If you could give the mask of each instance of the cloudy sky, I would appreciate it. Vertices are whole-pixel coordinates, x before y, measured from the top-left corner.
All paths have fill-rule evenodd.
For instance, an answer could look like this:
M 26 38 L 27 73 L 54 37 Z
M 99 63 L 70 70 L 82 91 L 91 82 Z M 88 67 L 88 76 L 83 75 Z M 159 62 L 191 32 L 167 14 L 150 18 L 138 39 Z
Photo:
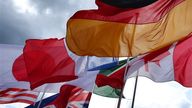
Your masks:
M 56 37 L 60 38 L 65 36 L 66 22 L 69 18 L 72 15 L 78 10 L 83 9 L 96 8 L 95 3 L 94 5 L 94 0 L 41 0 L 0 0 L 0 43 L 25 44 L 24 43 L 25 40 L 31 38 L 43 38 Z
M 55 37 L 60 38 L 65 36 L 66 28 L 66 22 L 72 14 L 73 15 L 77 10 L 84 9 L 89 9 L 96 8 L 95 3 L 94 5 L 94 0 L 0 0 L 0 44 L 24 44 L 25 40 L 31 38 L 46 38 Z M 158 84 L 144 78 L 139 78 L 138 89 L 136 99 L 136 108 L 150 108 L 148 107 L 155 108 L 192 108 L 192 89 L 185 88 L 175 82 L 173 82 Z M 90 105 L 91 108 L 96 108 L 100 107 L 100 105 L 111 108 L 116 107 L 117 101 L 116 99 L 109 99 L 101 97 L 94 95 Z M 126 86 L 125 93 L 126 99 L 122 101 L 124 106 L 129 106 L 132 98 L 134 79 L 130 79 Z M 4 106 L 0 105 L 0 108 L 17 108 L 18 104 L 16 105 L 8 105 Z M 21 108 L 20 104 L 18 108 Z

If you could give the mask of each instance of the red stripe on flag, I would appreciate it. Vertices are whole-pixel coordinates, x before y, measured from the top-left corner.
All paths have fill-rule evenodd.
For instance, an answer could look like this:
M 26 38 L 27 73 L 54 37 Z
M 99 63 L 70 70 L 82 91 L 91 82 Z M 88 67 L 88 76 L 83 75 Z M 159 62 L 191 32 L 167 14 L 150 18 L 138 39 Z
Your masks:
M 103 3 L 99 0 L 96 1 L 98 2 L 96 2 L 99 7 L 99 9 L 97 10 L 86 10 L 80 11 L 75 14 L 70 18 L 73 19 L 86 19 L 103 21 L 118 22 L 122 23 L 137 24 L 144 24 L 149 23 L 156 22 L 163 18 L 169 11 L 182 2 L 186 1 L 184 0 L 159 0 L 156 2 L 152 4 L 141 8 L 133 9 L 122 9 L 113 7 Z M 147 10 L 147 14 L 146 12 Z
M 33 104 L 34 102 L 37 98 L 38 97 L 38 93 L 36 92 L 30 91 L 23 89 L 13 88 L 9 88 L 5 90 L 2 90 L 0 93 L 0 97 L 1 101 L 0 99 L 0 104 L 5 104 L 9 103 L 20 102 L 29 104 Z M 7 100 L 8 99 L 10 100 Z M 31 99 L 33 100 L 30 100 Z
M 22 94 L 17 94 L 13 95 L 9 94 L 0 94 L 0 98 L 1 97 L 14 98 L 15 97 L 24 96 L 33 98 L 37 98 L 38 96 L 34 94 L 30 94 L 24 93 Z

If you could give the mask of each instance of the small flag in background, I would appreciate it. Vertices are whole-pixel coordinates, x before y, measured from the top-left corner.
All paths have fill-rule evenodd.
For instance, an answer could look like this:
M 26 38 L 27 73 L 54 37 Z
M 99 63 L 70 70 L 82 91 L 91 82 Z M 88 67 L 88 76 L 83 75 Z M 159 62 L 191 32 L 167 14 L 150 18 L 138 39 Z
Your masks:
M 124 82 L 124 78 L 126 66 L 127 60 L 123 60 L 118 62 L 115 62 L 99 66 L 94 68 L 95 69 L 89 69 L 92 70 L 97 70 L 98 68 L 99 73 L 97 75 L 95 82 L 95 86 L 93 92 L 95 94 L 107 97 L 118 98 L 120 94 L 121 90 L 123 87 Z
M 45 99 L 42 100 L 42 105 L 41 103 L 40 107 L 49 108 L 88 108 L 89 103 L 91 96 L 91 92 L 86 91 L 78 87 L 70 85 L 63 85 L 60 90 L 60 93 L 49 97 Z M 35 107 L 31 105 L 27 107 L 25 108 L 33 108 Z M 37 102 L 36 107 L 38 104 Z
M 5 104 L 18 102 L 30 104 L 34 104 L 37 99 L 37 98 L 39 94 L 38 92 L 30 91 L 29 91 L 25 89 L 13 88 L 8 88 L 10 89 L 1 90 L 0 88 L 0 104 Z
M 124 61 L 120 61 L 118 65 L 106 70 L 100 70 L 100 71 L 97 76 L 96 81 L 96 85 L 99 87 L 108 85 L 114 88 L 119 88 L 119 89 L 123 87 L 124 81 L 123 83 L 124 79 L 125 71 L 127 60 L 122 60 Z

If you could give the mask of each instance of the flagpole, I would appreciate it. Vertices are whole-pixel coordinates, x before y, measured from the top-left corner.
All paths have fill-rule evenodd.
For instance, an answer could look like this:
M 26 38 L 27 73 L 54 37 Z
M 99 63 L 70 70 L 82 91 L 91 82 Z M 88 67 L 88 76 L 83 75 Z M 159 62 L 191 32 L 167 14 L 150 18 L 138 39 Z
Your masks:
M 129 58 L 127 58 L 127 62 L 124 74 L 124 80 L 123 78 L 124 82 L 123 87 L 122 87 L 119 98 L 117 108 L 120 108 L 121 104 L 121 99 L 122 101 L 124 88 L 126 81 L 126 73 L 128 69 L 129 62 Z
M 89 57 L 91 56 L 87 56 L 87 60 L 85 68 L 86 75 L 87 73 L 88 68 L 89 70 L 89 61 L 90 63 Z
M 128 66 L 129 65 L 129 57 L 127 57 L 127 65 L 126 65 L 125 74 L 124 74 L 124 84 L 123 84 L 123 87 L 121 91 L 121 95 L 118 102 L 118 105 L 117 108 L 120 108 L 121 101 L 122 99 L 121 98 L 123 97 L 123 90 L 124 90 L 124 86 L 125 86 L 126 80 L 127 80 L 126 75 L 128 74 L 126 72 L 127 72 Z M 136 31 L 136 26 L 135 25 L 133 30 L 133 35 L 135 35 L 136 32 L 135 32 Z M 140 15 L 138 13 L 136 13 L 136 20 L 135 20 L 137 24 L 138 16 Z M 137 73 L 136 79 L 139 79 L 137 77 L 138 76 L 138 73 Z M 136 91 L 134 90 L 135 92 L 134 93 L 136 93 Z M 134 105 L 134 104 L 133 105 Z M 134 107 L 134 106 L 133 107 Z
M 40 106 L 42 102 L 44 96 L 46 92 L 46 90 L 44 90 L 39 102 L 38 106 L 36 107 L 39 108 L 40 108 Z
M 133 95 L 132 103 L 131 108 L 134 108 L 135 102 L 136 93 L 137 89 L 138 77 L 139 79 L 138 74 L 138 70 L 137 72 L 135 82 Z
M 36 100 L 33 105 L 35 108 L 35 104 L 36 105 L 38 101 L 38 97 L 40 97 L 40 92 L 38 92 L 38 96 Z
M 123 97 L 123 92 L 125 83 L 124 82 L 123 87 L 121 90 L 118 102 L 117 108 L 120 108 L 121 105 L 121 101 Z

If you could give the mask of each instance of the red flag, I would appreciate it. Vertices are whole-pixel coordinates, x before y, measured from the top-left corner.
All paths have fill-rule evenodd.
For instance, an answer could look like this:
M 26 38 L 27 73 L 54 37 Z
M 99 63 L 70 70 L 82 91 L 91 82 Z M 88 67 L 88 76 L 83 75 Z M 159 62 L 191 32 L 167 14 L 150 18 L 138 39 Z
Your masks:
M 188 39 L 184 40 L 184 41 L 177 44 L 174 50 L 173 56 L 174 72 L 174 76 L 176 81 L 187 87 L 192 87 L 192 43 L 191 45 L 192 41 L 192 37 L 191 37 Z
M 31 84 L 31 88 L 34 88 L 45 83 L 55 82 L 59 82 L 72 80 L 77 78 L 77 74 L 75 71 L 75 61 L 68 55 L 67 50 L 64 44 L 64 40 L 63 39 L 57 40 L 59 39 L 48 39 L 46 40 L 27 40 L 26 43 L 25 47 L 23 51 L 23 55 L 22 55 L 18 58 L 16 60 L 13 66 L 13 73 L 16 79 L 22 81 L 26 81 L 27 78 Z

